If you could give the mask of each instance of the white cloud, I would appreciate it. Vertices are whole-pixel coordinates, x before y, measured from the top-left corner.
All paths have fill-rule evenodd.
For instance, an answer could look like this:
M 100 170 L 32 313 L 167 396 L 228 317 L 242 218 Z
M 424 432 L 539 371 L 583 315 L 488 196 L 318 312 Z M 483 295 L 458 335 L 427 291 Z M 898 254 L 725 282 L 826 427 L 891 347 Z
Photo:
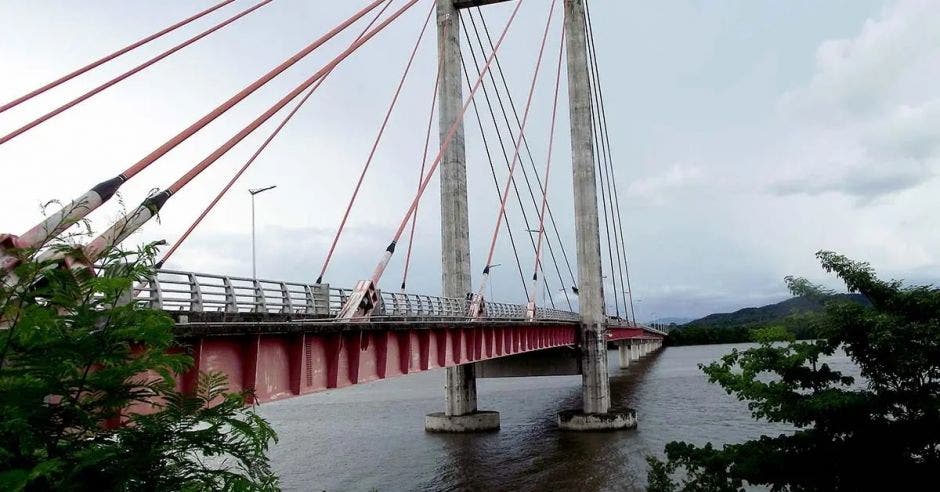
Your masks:
M 940 147 L 940 98 L 930 100 L 918 105 L 901 104 L 886 111 L 883 116 L 869 125 L 863 135 L 863 139 L 874 156 L 886 158 L 906 158 L 920 160 L 928 160 L 935 158 Z
M 936 255 L 932 253 L 919 241 L 910 240 L 903 235 L 899 234 L 895 227 L 888 225 L 857 230 L 857 240 L 862 247 L 868 249 L 879 249 L 882 253 L 882 262 L 890 264 L 893 269 L 906 271 L 922 268 L 927 265 L 936 264 L 937 260 Z
M 940 74 L 936 61 L 940 48 L 940 12 L 934 0 L 902 0 L 885 9 L 879 18 L 867 20 L 856 37 L 824 41 L 818 48 L 816 54 L 816 72 L 809 85 L 785 95 L 784 106 L 792 105 L 797 112 L 814 112 L 821 117 L 840 117 L 866 115 L 894 106 L 909 98 L 916 99 L 931 91 L 925 80 L 919 80 L 924 76 Z
M 869 19 L 856 37 L 824 41 L 816 51 L 816 73 L 807 85 L 786 93 L 780 100 L 780 110 L 793 129 L 789 139 L 791 150 L 770 188 L 774 193 L 815 195 L 830 192 L 841 193 L 855 198 L 859 204 L 868 204 L 874 200 L 922 185 L 940 172 L 940 99 L 936 88 L 924 84 L 924 80 L 936 80 L 940 73 L 940 12 L 935 1 L 901 1 L 884 10 L 878 19 Z
M 646 199 L 662 199 L 667 195 L 677 192 L 684 188 L 698 184 L 702 182 L 704 174 L 701 168 L 695 165 L 679 164 L 673 164 L 665 173 L 640 179 L 632 182 L 627 189 L 628 195 Z

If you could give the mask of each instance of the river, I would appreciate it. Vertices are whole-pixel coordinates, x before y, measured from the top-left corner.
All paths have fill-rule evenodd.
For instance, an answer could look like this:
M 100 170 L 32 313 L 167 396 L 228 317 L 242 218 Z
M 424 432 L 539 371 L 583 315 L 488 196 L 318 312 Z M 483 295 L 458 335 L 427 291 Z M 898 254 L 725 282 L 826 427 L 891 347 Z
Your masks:
M 557 430 L 554 417 L 561 410 L 580 407 L 580 376 L 486 379 L 478 380 L 479 408 L 501 412 L 501 431 L 494 433 L 470 435 L 442 435 L 423 432 L 424 414 L 443 409 L 443 370 L 436 370 L 262 405 L 259 412 L 273 424 L 280 438 L 270 454 L 285 490 L 367 491 L 436 490 L 644 490 L 646 485 L 646 454 L 661 454 L 665 443 L 676 439 L 698 444 L 737 442 L 765 434 L 776 435 L 790 428 L 752 420 L 746 405 L 708 381 L 696 365 L 750 344 L 668 347 L 631 364 L 627 370 L 618 369 L 616 351 L 609 352 L 611 393 L 614 406 L 635 408 L 640 422 L 636 430 L 605 433 L 570 433 Z M 851 367 L 850 360 L 841 354 L 830 361 L 837 370 Z

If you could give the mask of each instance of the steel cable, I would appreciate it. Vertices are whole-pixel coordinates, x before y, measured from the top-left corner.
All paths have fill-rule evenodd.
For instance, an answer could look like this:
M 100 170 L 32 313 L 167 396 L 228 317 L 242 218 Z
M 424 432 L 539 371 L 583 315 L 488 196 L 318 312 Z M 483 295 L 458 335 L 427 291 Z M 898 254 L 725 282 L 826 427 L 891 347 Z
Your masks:
M 498 140 L 501 153 L 508 171 L 511 166 L 510 158 L 506 150 L 506 145 L 503 139 L 503 135 L 497 122 L 493 105 L 487 87 L 485 79 L 481 87 L 492 124 Z M 512 183 L 513 191 L 523 219 L 533 253 L 536 251 L 536 245 L 531 233 L 533 232 L 525 206 L 517 184 L 516 176 L 512 176 L 510 182 Z M 469 45 L 470 53 L 477 71 L 477 74 L 482 75 L 473 45 Z M 554 300 L 547 282 L 547 276 L 543 275 L 543 281 L 551 302 L 554 307 Z M 499 95 L 498 91 L 496 91 L 495 81 L 491 71 L 488 75 L 498 98 Z M 510 139 L 512 139 L 512 130 L 506 121 Z M 461 16 L 461 24 L 467 33 L 466 25 Z M 565 284 L 559 272 L 559 281 L 562 286 Z M 480 48 L 482 52 L 486 52 L 481 43 Z M 572 303 L 566 297 L 570 309 Z M 531 187 L 526 179 L 527 186 L 529 185 L 531 194 Z M 528 298 L 528 291 L 525 296 Z M 533 194 L 533 204 L 535 203 Z M 527 174 L 523 173 L 526 178 Z
M 550 202 L 547 206 L 547 212 L 562 253 L 572 284 L 572 292 L 577 294 L 577 280 L 574 274 L 551 207 Z M 498 57 L 495 61 L 496 67 L 495 71 L 499 76 L 508 100 L 510 111 L 513 115 L 517 129 L 520 125 L 520 119 L 500 62 Z M 541 187 L 541 180 L 527 139 L 523 136 L 523 144 L 530 163 L 533 169 L 537 185 Z M 477 7 L 482 27 L 488 43 L 492 46 L 492 40 L 485 20 L 479 7 Z M 502 115 L 507 127 L 511 127 L 506 109 L 501 98 L 497 98 Z M 471 11 L 470 15 L 471 25 L 482 48 L 482 41 Z M 555 263 L 554 250 L 550 241 L 548 242 L 550 255 Z M 534 204 L 534 196 L 527 180 L 527 185 Z M 525 168 L 523 168 L 523 176 L 526 177 Z M 567 288 L 565 292 L 567 299 Z
M 235 0 L 225 0 L 219 3 L 144 38 L 71 72 L 28 93 L 0 106 L 0 113 L 12 108 L 59 85 L 102 65 L 145 44 L 188 24 L 220 8 L 233 2 Z
M 266 148 L 332 72 L 332 70 L 324 75 L 300 100 L 245 163 L 220 191 L 197 218 L 191 224 L 181 236 L 171 247 L 156 264 L 156 268 L 161 268 L 221 199 L 248 168 Z M 358 41 L 373 25 L 389 7 L 393 0 L 387 0 L 386 4 L 373 18 L 354 40 Z

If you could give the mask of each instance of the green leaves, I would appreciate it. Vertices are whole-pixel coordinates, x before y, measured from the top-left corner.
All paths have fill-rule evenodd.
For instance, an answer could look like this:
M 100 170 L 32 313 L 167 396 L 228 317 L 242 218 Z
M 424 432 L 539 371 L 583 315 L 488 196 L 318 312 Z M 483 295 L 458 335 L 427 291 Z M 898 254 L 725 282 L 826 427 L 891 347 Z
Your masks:
M 787 277 L 786 282 L 795 296 L 814 296 L 827 302 L 824 317 L 810 319 L 821 339 L 810 342 L 774 343 L 786 331 L 774 327 L 752 332 L 761 346 L 741 352 L 737 350 L 702 368 L 710 380 L 747 403 L 755 418 L 792 424 L 799 429 L 791 434 L 728 445 L 719 450 L 709 445 L 699 447 L 681 442 L 666 445 L 667 462 L 650 458 L 650 490 L 736 490 L 747 484 L 768 486 L 773 490 L 855 490 L 876 488 L 888 478 L 883 471 L 890 470 L 890 488 L 903 489 L 934 478 L 940 466 L 940 290 L 930 286 L 904 287 L 900 281 L 880 281 L 867 263 L 855 262 L 829 251 L 816 254 L 825 270 L 841 277 L 850 291 L 859 292 L 871 301 L 871 306 L 836 300 L 832 292 L 799 278 Z M 862 384 L 821 362 L 841 348 L 860 368 Z
M 137 453 L 116 455 L 106 466 L 109 474 L 121 476 L 127 469 L 139 468 L 139 455 L 160 457 L 147 461 L 146 466 L 149 471 L 147 475 L 137 474 L 121 478 L 127 489 L 152 488 L 164 490 L 194 488 L 200 490 L 275 490 L 277 483 L 266 456 L 270 443 L 277 440 L 270 426 L 255 413 L 242 411 L 250 393 L 227 393 L 225 378 L 217 374 L 200 374 L 196 392 L 190 395 L 176 394 L 166 399 L 164 410 L 158 413 L 132 416 L 132 424 L 118 429 L 116 442 L 123 448 L 130 448 Z M 111 444 L 104 444 L 100 447 L 107 455 L 114 455 Z
M 133 252 L 112 251 L 105 255 L 95 272 L 82 268 L 63 268 L 61 259 L 38 260 L 31 251 L 18 252 L 24 260 L 0 287 L 0 490 L 72 489 L 123 490 L 267 490 L 278 487 L 265 453 L 276 437 L 272 428 L 251 409 L 244 407 L 250 393 L 229 393 L 224 375 L 202 374 L 194 394 L 176 393 L 174 376 L 191 368 L 193 360 L 174 345 L 172 318 L 130 301 L 130 291 L 140 282 L 151 276 L 155 247 L 149 244 Z M 53 247 L 60 257 L 81 258 L 81 252 L 65 244 Z M 130 408 L 148 409 L 148 414 L 127 414 Z
M 773 325 L 760 328 L 755 328 L 750 331 L 750 336 L 753 341 L 763 343 L 767 342 L 790 341 L 795 341 L 796 337 L 785 327 L 781 325 Z

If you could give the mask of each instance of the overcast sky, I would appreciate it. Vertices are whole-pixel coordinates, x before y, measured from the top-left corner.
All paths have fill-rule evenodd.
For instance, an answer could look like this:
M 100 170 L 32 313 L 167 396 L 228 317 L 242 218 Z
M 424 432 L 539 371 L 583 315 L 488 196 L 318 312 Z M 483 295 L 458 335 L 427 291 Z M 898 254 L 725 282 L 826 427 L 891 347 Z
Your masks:
M 832 249 L 871 263 L 884 276 L 930 283 L 940 277 L 940 219 L 937 214 L 940 120 L 940 1 L 634 1 L 592 0 L 592 9 L 638 318 L 693 317 L 786 299 L 782 278 L 789 273 L 831 283 L 812 256 L 818 249 Z M 21 233 L 41 219 L 40 204 L 51 199 L 68 200 L 126 168 L 278 63 L 338 23 L 366 1 L 277 1 L 1 147 L 0 231 Z M 342 64 L 169 263 L 170 268 L 250 276 L 249 187 L 279 186 L 257 198 L 259 277 L 313 282 L 431 2 L 424 0 Z M 0 102 L 11 100 L 71 70 L 210 5 L 213 1 L 44 0 L 0 1 Z M 427 34 L 326 280 L 348 287 L 371 272 L 414 194 L 436 67 L 433 29 Z M 360 24 L 333 40 L 129 182 L 120 194 L 128 208 L 137 205 L 152 188 L 163 188 L 341 50 L 357 35 Z M 275 117 L 167 203 L 160 218 L 128 241 L 174 240 L 281 119 Z M 0 116 L 0 132 L 4 134 L 67 100 L 252 4 L 240 1 Z M 475 119 L 466 123 L 474 287 L 482 266 L 496 217 L 496 195 Z M 526 0 L 500 54 L 517 106 L 524 102 L 550 1 Z M 410 291 L 440 293 L 439 183 L 434 180 L 421 204 Z M 552 85 L 562 19 L 556 14 L 527 132 L 538 167 L 545 166 Z M 560 122 L 549 194 L 570 257 L 574 255 L 568 125 Z M 521 286 L 503 230 L 494 273 L 494 294 L 499 300 L 522 301 Z M 501 30 L 515 2 L 484 8 L 490 31 Z M 99 232 L 122 212 L 116 199 L 92 216 Z M 381 285 L 397 289 L 405 249 L 400 247 Z M 509 217 L 519 242 L 527 234 L 517 206 L 510 202 Z M 531 275 L 532 251 L 520 250 L 525 275 Z M 567 101 L 562 97 L 559 115 L 567 116 Z M 560 288 L 552 270 L 549 275 L 552 290 Z

